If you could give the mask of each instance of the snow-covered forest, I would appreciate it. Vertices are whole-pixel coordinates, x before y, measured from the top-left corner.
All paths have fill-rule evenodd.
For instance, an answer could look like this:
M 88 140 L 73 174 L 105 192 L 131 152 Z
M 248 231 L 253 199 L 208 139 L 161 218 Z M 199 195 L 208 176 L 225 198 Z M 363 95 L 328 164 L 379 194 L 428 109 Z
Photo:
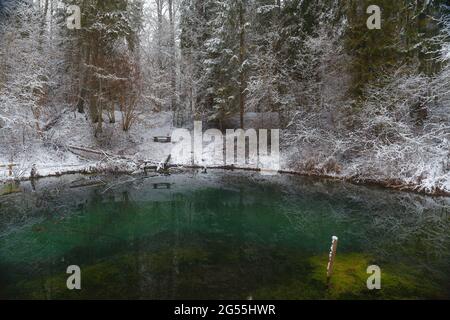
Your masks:
M 252 117 L 271 118 L 262 127 L 281 129 L 282 170 L 336 177 L 431 193 L 450 192 L 450 3 L 446 0 L 82 0 L 1 0 L 0 8 L 0 165 L 16 164 L 12 170 L 15 178 L 75 171 L 110 169 L 131 172 L 139 170 L 142 161 L 160 161 L 169 151 L 167 145 L 155 143 L 152 137 L 169 135 L 175 127 L 192 128 L 193 120 L 201 120 L 208 128 L 255 127 Z M 369 29 L 367 8 L 372 5 L 381 7 L 381 29 Z M 81 29 L 67 27 L 71 4 L 81 8 Z M 0 166 L 0 179 L 7 178 L 7 168 Z

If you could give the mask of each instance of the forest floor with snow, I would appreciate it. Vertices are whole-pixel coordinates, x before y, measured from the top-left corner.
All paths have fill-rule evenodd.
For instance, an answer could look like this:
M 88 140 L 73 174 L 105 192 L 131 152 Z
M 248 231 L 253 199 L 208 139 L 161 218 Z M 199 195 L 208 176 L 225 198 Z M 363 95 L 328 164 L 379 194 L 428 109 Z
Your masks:
M 43 138 L 29 141 L 23 145 L 27 147 L 0 148 L 0 165 L 12 163 L 16 164 L 10 177 L 8 167 L 0 167 L 0 182 L 11 180 L 26 180 L 31 178 L 33 174 L 38 177 L 56 176 L 73 173 L 98 173 L 102 172 L 131 174 L 143 172 L 145 168 L 162 166 L 170 154 L 170 165 L 181 167 L 193 167 L 191 156 L 187 155 L 181 156 L 173 153 L 176 143 L 161 143 L 153 141 L 155 136 L 171 136 L 173 129 L 172 113 L 164 112 L 138 116 L 134 124 L 128 132 L 122 131 L 121 114 L 116 112 L 116 123 L 105 122 L 102 133 L 97 137 L 94 136 L 95 128 L 86 115 L 71 111 L 67 111 L 62 113 L 59 119 L 45 134 Z M 444 186 L 436 184 L 430 188 L 424 188 L 420 184 L 409 181 L 401 181 L 384 176 L 374 177 L 359 171 L 356 176 L 351 163 L 346 166 L 341 163 L 339 170 L 321 170 L 316 166 L 308 167 L 308 162 L 306 158 L 302 160 L 303 165 L 298 165 L 298 161 L 292 161 L 296 154 L 292 149 L 284 150 L 281 145 L 279 168 L 281 173 L 291 173 L 324 177 L 345 180 L 362 184 L 374 184 L 403 190 L 438 195 L 450 195 L 450 190 Z M 197 167 L 224 168 L 223 159 L 218 159 L 214 152 L 217 146 L 212 142 L 203 146 L 202 161 Z M 236 166 L 236 168 L 255 170 L 259 167 L 254 162 L 248 164 Z M 327 162 L 325 166 L 331 165 Z
M 18 165 L 14 167 L 12 177 L 9 177 L 8 168 L 0 168 L 0 180 L 15 179 L 29 179 L 34 165 L 37 176 L 44 176 L 60 175 L 65 173 L 78 172 L 96 172 L 104 170 L 131 173 L 138 170 L 137 163 L 144 161 L 150 161 L 159 162 L 170 153 L 170 149 L 164 144 L 153 142 L 153 136 L 170 135 L 172 130 L 172 116 L 168 113 L 162 113 L 154 114 L 150 117 L 138 116 L 136 122 L 128 132 L 123 131 L 121 125 L 121 114 L 117 111 L 115 123 L 104 122 L 103 131 L 97 138 L 94 136 L 95 128 L 85 114 L 67 111 L 63 113 L 54 126 L 46 133 L 43 139 L 30 141 L 22 148 L 0 149 L 0 164 L 6 164 L 13 163 Z
M 95 137 L 95 125 L 88 119 L 86 115 L 71 111 L 67 111 L 62 113 L 57 122 L 47 131 L 42 139 L 35 139 L 27 141 L 21 149 L 14 145 L 9 148 L 0 148 L 0 164 L 16 164 L 10 176 L 7 167 L 0 167 L 0 181 L 30 179 L 33 175 L 39 177 L 56 176 L 71 173 L 95 173 L 99 172 L 122 173 L 135 173 L 140 172 L 147 167 L 162 166 L 170 154 L 171 156 L 170 164 L 176 166 L 193 166 L 191 153 L 172 154 L 172 150 L 176 147 L 177 143 L 163 143 L 154 141 L 154 137 L 170 137 L 174 131 L 172 113 L 162 112 L 138 116 L 134 124 L 128 132 L 122 131 L 122 121 L 120 112 L 115 112 L 116 123 L 105 122 L 101 134 Z M 214 150 L 219 147 L 213 142 L 204 144 L 201 164 L 195 164 L 201 167 L 224 167 L 224 160 L 216 158 Z M 249 163 L 238 167 L 254 169 L 258 166 L 254 163 Z

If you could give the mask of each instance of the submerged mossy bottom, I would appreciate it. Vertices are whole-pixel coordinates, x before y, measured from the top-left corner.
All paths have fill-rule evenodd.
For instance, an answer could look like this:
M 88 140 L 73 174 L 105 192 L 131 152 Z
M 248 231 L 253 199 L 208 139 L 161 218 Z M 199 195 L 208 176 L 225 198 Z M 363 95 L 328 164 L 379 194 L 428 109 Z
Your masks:
M 194 248 L 184 248 L 175 250 L 135 255 L 125 254 L 91 265 L 82 265 L 82 290 L 68 290 L 66 284 L 69 275 L 62 273 L 19 282 L 9 293 L 11 298 L 16 297 L 31 299 L 212 299 L 378 299 L 416 299 L 427 298 L 446 299 L 446 292 L 431 283 L 422 280 L 414 269 L 399 265 L 385 266 L 382 272 L 382 288 L 378 290 L 368 290 L 366 283 L 368 276 L 366 269 L 372 259 L 360 254 L 355 253 L 339 255 L 336 261 L 331 283 L 327 286 L 326 273 L 327 255 L 308 257 L 286 252 L 286 261 L 279 263 L 272 261 L 251 261 L 227 252 L 227 263 L 220 265 L 211 264 L 212 257 L 205 251 Z M 278 252 L 273 255 L 281 257 L 282 253 Z
M 360 200 L 339 191 L 319 189 L 316 183 L 286 194 L 280 186 L 269 184 L 260 186 L 246 180 L 209 186 L 204 183 L 194 188 L 191 181 L 181 182 L 166 178 L 172 185 L 171 190 L 158 190 L 144 184 L 134 188 L 122 183 L 121 189 L 103 189 L 99 187 L 52 192 L 33 193 L 30 207 L 21 195 L 10 195 L 11 203 L 1 203 L 2 215 L 13 222 L 0 224 L 0 298 L 7 299 L 435 299 L 450 299 L 449 220 L 436 210 L 416 215 L 408 208 L 402 208 L 399 204 L 416 204 L 411 201 L 403 201 L 401 194 L 392 199 L 367 190 Z M 333 235 L 340 236 L 331 282 L 327 286 L 326 271 L 329 246 Z M 70 264 L 81 267 L 81 290 L 69 290 L 66 285 L 69 275 L 65 272 Z M 376 265 L 381 268 L 381 290 L 368 290 L 367 285 L 367 266 Z M 24 218 L 23 212 L 31 212 L 31 208 L 39 208 Z

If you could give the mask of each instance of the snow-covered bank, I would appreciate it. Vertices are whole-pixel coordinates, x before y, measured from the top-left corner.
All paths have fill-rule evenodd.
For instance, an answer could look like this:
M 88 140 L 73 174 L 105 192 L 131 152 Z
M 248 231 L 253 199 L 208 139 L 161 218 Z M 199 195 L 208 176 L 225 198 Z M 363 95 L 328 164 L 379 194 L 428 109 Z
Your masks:
M 231 167 L 224 166 L 223 159 L 217 158 L 215 150 L 218 146 L 212 142 L 204 144 L 202 163 L 193 163 L 190 155 L 182 157 L 172 152 L 176 143 L 158 143 L 153 141 L 153 136 L 170 136 L 173 130 L 171 114 L 162 112 L 139 117 L 129 132 L 123 132 L 120 127 L 121 115 L 116 113 L 116 123 L 105 123 L 103 134 L 96 138 L 93 133 L 94 128 L 84 114 L 66 111 L 42 139 L 36 139 L 25 142 L 25 146 L 10 146 L 0 149 L 0 164 L 14 163 L 18 165 L 13 168 L 13 175 L 9 177 L 7 168 L 0 168 L 0 181 L 17 180 L 28 180 L 33 176 L 38 177 L 59 176 L 64 174 L 81 173 L 85 174 L 100 173 L 138 174 L 149 168 L 155 169 L 158 165 L 162 165 L 171 153 L 170 167 L 222 169 L 260 170 L 255 162 Z M 367 170 L 376 163 L 361 166 L 355 161 L 344 162 L 331 156 L 321 161 L 321 157 L 311 158 L 314 153 L 310 151 L 312 145 L 303 144 L 302 154 L 296 149 L 285 148 L 282 143 L 280 150 L 280 173 L 298 174 L 344 180 L 360 184 L 373 184 L 396 189 L 434 195 L 450 195 L 450 178 L 448 174 L 440 175 L 436 169 L 433 175 L 419 179 L 401 179 L 392 169 L 384 171 Z M 428 171 L 434 168 L 430 161 Z
M 89 163 L 82 165 L 55 166 L 53 170 L 49 169 L 38 169 L 38 178 L 51 177 L 55 177 L 72 174 L 98 174 L 102 173 L 117 174 L 139 175 L 146 172 L 149 167 L 154 171 L 156 166 L 147 164 L 145 165 L 137 163 L 132 160 L 112 160 L 108 161 L 102 161 Z M 357 177 L 338 175 L 332 175 L 321 173 L 290 170 L 283 169 L 278 171 L 278 174 L 297 175 L 343 181 L 349 182 L 358 185 L 370 185 L 403 191 L 435 196 L 450 196 L 450 191 L 437 187 L 430 189 L 426 189 L 419 185 L 413 184 L 406 184 L 400 181 L 378 180 L 361 177 Z M 197 165 L 193 165 L 171 164 L 168 168 L 167 172 L 173 172 L 172 169 L 175 168 L 179 171 L 185 169 L 214 170 L 247 171 L 260 171 L 260 168 L 249 166 L 231 166 L 205 165 L 201 166 Z M 0 183 L 6 183 L 13 180 L 26 181 L 31 179 L 30 174 L 24 174 L 19 177 L 1 177 Z
M 65 111 L 51 129 L 41 138 L 26 139 L 24 143 L 17 143 L 13 136 L 4 146 L 0 147 L 0 164 L 6 164 L 13 163 L 18 165 L 13 168 L 13 174 L 10 178 L 7 168 L 0 168 L 0 180 L 17 179 L 29 179 L 32 175 L 32 169 L 35 168 L 35 175 L 44 177 L 76 172 L 85 173 L 106 171 L 111 172 L 132 172 L 138 169 L 138 163 L 159 162 L 170 153 L 166 145 L 153 142 L 153 135 L 170 135 L 172 119 L 171 115 L 167 113 L 156 113 L 148 117 L 138 117 L 135 124 L 129 132 L 123 132 L 121 128 L 121 113 L 116 113 L 116 123 L 105 123 L 102 135 L 95 137 L 93 133 L 95 129 L 85 114 L 80 114 L 75 112 Z

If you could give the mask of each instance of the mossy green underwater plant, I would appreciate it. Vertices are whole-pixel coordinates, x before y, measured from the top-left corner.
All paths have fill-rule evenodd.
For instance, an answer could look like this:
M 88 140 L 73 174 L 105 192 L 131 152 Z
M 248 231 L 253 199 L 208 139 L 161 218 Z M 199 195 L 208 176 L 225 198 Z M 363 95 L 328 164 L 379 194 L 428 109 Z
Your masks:
M 9 293 L 10 298 L 16 297 L 35 299 L 134 299 L 142 298 L 157 299 L 184 297 L 194 297 L 215 296 L 222 286 L 223 294 L 222 298 L 285 299 L 396 299 L 445 298 L 445 294 L 434 281 L 413 267 L 395 263 L 381 265 L 381 290 L 369 290 L 366 285 L 367 278 L 371 275 L 366 273 L 367 267 L 375 263 L 373 258 L 359 253 L 339 254 L 336 258 L 330 286 L 326 283 L 327 254 L 309 257 L 296 254 L 284 255 L 289 261 L 290 268 L 276 271 L 278 275 L 268 281 L 255 282 L 244 284 L 240 291 L 237 285 L 238 277 L 233 276 L 238 272 L 238 264 L 225 264 L 222 268 L 210 264 L 212 256 L 202 249 L 193 247 L 184 247 L 143 254 L 124 254 L 86 266 L 80 266 L 82 271 L 82 290 L 67 290 L 66 281 L 69 275 L 62 272 L 55 275 L 40 277 L 18 283 Z M 178 273 L 174 271 L 177 264 Z M 249 274 L 250 279 L 256 276 Z
M 368 290 L 367 285 L 367 279 L 371 274 L 366 273 L 368 266 L 376 264 L 374 258 L 358 253 L 351 253 L 347 254 L 338 254 L 335 261 L 333 274 L 331 279 L 330 286 L 327 286 L 326 268 L 328 261 L 328 255 L 314 256 L 303 262 L 307 264 L 308 268 L 303 267 L 298 273 L 291 273 L 290 278 L 282 279 L 274 286 L 258 288 L 251 296 L 255 299 L 329 299 L 333 300 L 358 299 L 445 299 L 446 295 L 438 285 L 435 279 L 426 279 L 423 273 L 413 267 L 392 263 L 380 265 L 381 271 L 381 290 Z
M 326 284 L 326 268 L 328 259 L 328 255 L 315 256 L 310 259 L 313 269 L 312 279 L 321 284 L 323 288 L 326 288 L 324 297 L 328 299 L 410 299 L 433 298 L 443 298 L 445 295 L 432 279 L 425 279 L 424 273 L 413 266 L 409 266 L 399 263 L 392 263 L 380 264 L 381 272 L 381 289 L 368 290 L 367 285 L 367 280 L 371 274 L 367 274 L 367 267 L 371 265 L 377 264 L 374 259 L 366 255 L 355 253 L 348 254 L 337 254 L 335 261 L 329 288 Z

